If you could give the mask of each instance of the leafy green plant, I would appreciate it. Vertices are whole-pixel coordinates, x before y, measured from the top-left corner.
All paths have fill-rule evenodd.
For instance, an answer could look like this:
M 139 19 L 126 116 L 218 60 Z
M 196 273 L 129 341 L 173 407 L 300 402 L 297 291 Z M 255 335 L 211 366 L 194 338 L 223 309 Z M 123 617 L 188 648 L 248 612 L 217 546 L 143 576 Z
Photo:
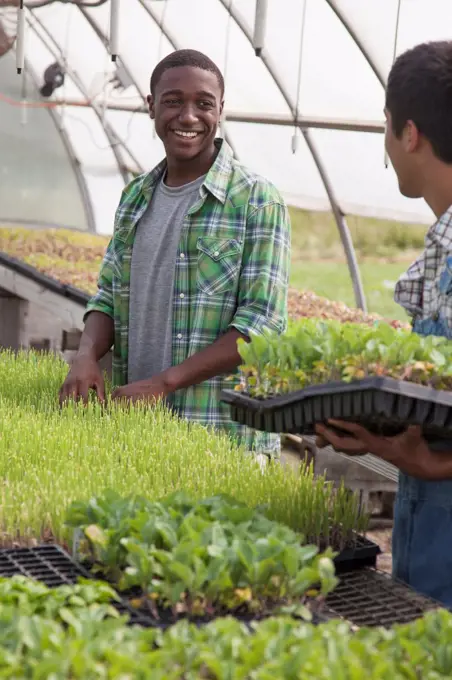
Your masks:
M 137 626 L 127 628 L 123 619 L 100 619 L 96 612 L 79 610 L 65 625 L 39 615 L 28 616 L 8 610 L 0 610 L 0 677 L 40 680 L 101 680 L 108 678 L 147 680 L 238 680 L 280 678 L 287 680 L 351 680 L 365 678 L 372 680 L 449 680 L 452 675 L 452 614 L 442 610 L 427 614 L 423 619 L 388 630 L 363 628 L 355 634 L 345 622 L 336 620 L 317 626 L 297 622 L 287 617 L 274 617 L 248 627 L 231 618 L 219 619 L 200 628 L 183 620 L 163 633 L 154 629 L 144 630 Z
M 270 520 L 260 512 L 223 495 L 197 501 L 184 492 L 177 492 L 157 502 L 119 498 L 109 493 L 110 512 L 105 513 L 106 499 L 98 498 L 84 507 L 78 502 L 68 509 L 68 525 L 83 531 L 86 541 L 81 549 L 94 564 L 110 578 L 114 577 L 121 590 L 139 588 L 138 604 L 146 604 L 158 618 L 158 606 L 173 609 L 173 614 L 187 613 L 191 615 L 216 614 L 241 608 L 252 613 L 263 612 L 277 604 L 306 604 L 309 592 L 323 596 L 332 590 L 336 583 L 331 548 L 320 554 L 316 545 L 302 545 L 303 539 L 288 527 Z M 119 508 L 130 507 L 131 515 L 120 518 Z M 111 555 L 118 560 L 112 570 Z M 93 513 L 93 506 L 102 510 Z
M 420 336 L 403 328 L 396 328 L 386 323 L 377 323 L 372 326 L 365 324 L 343 323 L 309 318 L 292 323 L 285 335 L 279 336 L 270 331 L 260 336 L 253 335 L 250 342 L 238 341 L 239 352 L 242 359 L 241 382 L 236 389 L 258 398 L 264 398 L 297 390 L 313 384 L 340 381 L 348 382 L 371 376 L 385 376 L 429 386 L 439 389 L 452 389 L 452 342 L 444 338 L 432 336 Z
M 262 470 L 255 458 L 225 435 L 176 417 L 162 406 L 151 408 L 136 406 L 126 410 L 113 405 L 106 409 L 93 402 L 86 407 L 72 403 L 60 410 L 57 393 L 67 371 L 65 362 L 50 354 L 0 352 L 0 475 L 3 481 L 0 509 L 0 544 L 4 546 L 33 544 L 43 539 L 72 544 L 72 533 L 64 523 L 67 504 L 79 500 L 83 507 L 94 498 L 105 499 L 107 510 L 90 504 L 91 518 L 88 523 L 96 524 L 98 515 L 110 511 L 111 504 L 105 492 L 111 488 L 121 499 L 132 495 L 156 500 L 183 488 L 198 500 L 224 492 L 252 508 L 260 507 L 268 518 L 285 524 L 322 548 L 331 545 L 337 551 L 353 540 L 353 531 L 366 531 L 367 517 L 361 510 L 358 496 L 341 487 L 337 489 L 322 476 L 315 478 L 312 466 L 293 471 L 275 461 Z M 120 500 L 110 521 L 120 524 L 129 513 L 129 506 Z M 106 561 L 113 570 L 119 556 L 112 553 Z M 119 543 L 116 549 L 123 555 L 124 549 Z
M 28 616 L 38 615 L 62 621 L 73 611 L 90 609 L 97 610 L 106 616 L 118 617 L 118 614 L 112 603 L 119 600 L 117 593 L 111 586 L 104 582 L 81 578 L 77 584 L 71 585 L 63 585 L 53 588 L 47 587 L 44 583 L 19 575 L 8 578 L 0 577 L 0 605 L 2 610 L 7 607 L 20 611 L 21 615 Z

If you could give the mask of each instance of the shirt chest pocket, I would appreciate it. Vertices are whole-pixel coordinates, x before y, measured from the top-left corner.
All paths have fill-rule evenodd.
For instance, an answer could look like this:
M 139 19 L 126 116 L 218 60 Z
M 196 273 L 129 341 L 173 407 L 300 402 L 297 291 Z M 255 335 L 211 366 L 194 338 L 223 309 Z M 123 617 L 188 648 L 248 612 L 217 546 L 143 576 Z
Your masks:
M 197 287 L 208 295 L 217 295 L 233 289 L 238 278 L 241 264 L 241 243 L 235 239 L 221 239 L 213 237 L 199 237 L 197 241 L 197 250 L 198 254 L 197 265 Z

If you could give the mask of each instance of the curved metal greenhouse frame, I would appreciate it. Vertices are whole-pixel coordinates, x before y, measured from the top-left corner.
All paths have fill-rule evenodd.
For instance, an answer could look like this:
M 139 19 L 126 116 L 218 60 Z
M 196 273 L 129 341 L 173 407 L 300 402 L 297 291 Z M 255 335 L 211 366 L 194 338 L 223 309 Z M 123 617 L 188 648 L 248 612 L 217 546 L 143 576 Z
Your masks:
M 287 110 L 285 115 L 246 114 L 239 111 L 227 113 L 227 121 L 232 122 L 250 122 L 280 126 L 291 126 L 300 132 L 316 168 L 332 210 L 350 271 L 356 303 L 361 309 L 366 309 L 366 301 L 354 247 L 345 215 L 336 196 L 336 192 L 327 170 L 327 165 L 311 132 L 313 128 L 379 133 L 385 131 L 382 123 L 366 121 L 332 120 L 299 115 L 299 105 L 281 75 L 273 55 L 264 45 L 259 57 L 264 67 L 280 94 Z M 143 171 L 143 167 L 127 140 L 121 137 L 105 115 L 101 105 L 91 96 L 77 70 L 77 65 L 65 62 L 66 76 L 76 87 L 85 99 L 85 105 L 92 109 L 101 125 L 116 162 L 118 170 L 124 183 L 128 182 L 134 174 Z M 27 13 L 29 29 L 35 34 L 54 58 L 58 59 L 65 55 L 65 46 L 60 36 L 54 35 L 41 18 L 40 12 L 49 4 L 49 0 L 29 0 Z M 384 89 L 386 80 L 383 70 L 374 58 L 359 30 L 349 19 L 339 0 L 325 0 L 326 4 L 355 44 L 380 84 Z M 85 20 L 96 37 L 108 54 L 109 46 L 108 33 L 101 19 L 106 15 L 99 13 L 99 19 L 95 13 L 110 2 L 84 2 L 77 0 L 74 4 L 77 14 Z M 127 0 L 127 3 L 137 2 L 172 49 L 178 49 L 183 43 L 165 23 L 165 9 L 155 7 L 172 1 Z M 241 14 L 234 0 L 208 0 L 220 4 L 228 17 L 253 49 L 253 27 L 248 18 Z M 94 219 L 89 195 L 78 165 L 77 155 L 73 149 L 69 136 L 64 131 L 64 120 L 58 126 L 74 165 L 86 205 L 88 220 L 91 227 Z M 146 104 L 146 92 L 135 73 L 134 66 L 119 54 L 119 62 L 142 104 L 140 111 Z M 55 99 L 55 108 L 49 108 L 53 118 L 62 118 L 56 106 L 80 106 L 84 104 L 73 101 Z M 119 104 L 107 107 L 112 111 L 139 111 L 128 104 Z M 224 128 L 225 136 L 237 155 L 231 130 Z M 4 0 L 0 4 L 17 6 L 16 0 Z M 300 73 L 302 47 L 300 45 Z M 52 0 L 56 6 L 60 0 Z M 149 64 L 150 74 L 153 64 Z M 397 34 L 398 22 L 395 28 Z

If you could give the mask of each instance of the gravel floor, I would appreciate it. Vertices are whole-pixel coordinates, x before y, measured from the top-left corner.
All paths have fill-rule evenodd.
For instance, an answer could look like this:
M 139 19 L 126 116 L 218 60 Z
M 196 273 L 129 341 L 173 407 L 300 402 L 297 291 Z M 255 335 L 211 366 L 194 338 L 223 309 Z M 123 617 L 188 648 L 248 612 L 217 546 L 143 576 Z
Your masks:
M 392 551 L 391 547 L 392 527 L 387 529 L 378 529 L 367 532 L 367 537 L 372 540 L 380 546 L 382 553 L 379 557 L 377 564 L 378 568 L 386 572 L 390 573 L 392 569 Z

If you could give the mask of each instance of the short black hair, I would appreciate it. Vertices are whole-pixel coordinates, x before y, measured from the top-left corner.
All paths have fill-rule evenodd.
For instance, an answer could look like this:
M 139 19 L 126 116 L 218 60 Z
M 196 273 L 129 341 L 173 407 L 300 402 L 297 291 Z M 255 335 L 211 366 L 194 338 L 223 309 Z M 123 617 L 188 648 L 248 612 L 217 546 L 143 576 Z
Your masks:
M 212 72 L 216 77 L 223 97 L 225 87 L 223 75 L 217 65 L 206 55 L 198 51 L 190 49 L 182 49 L 171 53 L 159 62 L 153 71 L 150 82 L 150 90 L 152 95 L 155 95 L 155 90 L 161 77 L 165 71 L 172 68 L 189 66 Z
M 452 41 L 435 41 L 421 44 L 405 52 L 397 58 L 389 75 L 386 94 L 386 107 L 391 116 L 393 132 L 399 139 L 407 122 L 411 119 L 422 135 L 429 141 L 436 156 L 445 163 L 452 164 Z

